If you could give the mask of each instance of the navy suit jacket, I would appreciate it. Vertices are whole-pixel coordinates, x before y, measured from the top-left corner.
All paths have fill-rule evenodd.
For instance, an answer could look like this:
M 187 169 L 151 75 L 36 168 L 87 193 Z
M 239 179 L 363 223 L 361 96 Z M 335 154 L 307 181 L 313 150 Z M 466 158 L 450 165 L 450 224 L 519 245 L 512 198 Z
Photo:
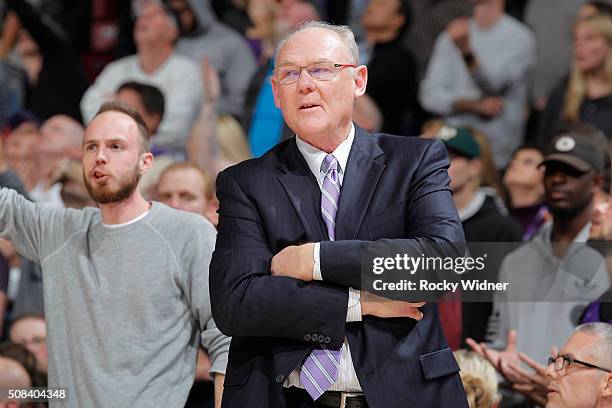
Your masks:
M 369 242 L 384 240 L 416 249 L 425 242 L 464 242 L 463 231 L 449 190 L 448 159 L 444 145 L 438 141 L 369 133 L 357 128 L 345 171 L 336 222 L 336 242 L 329 242 L 320 211 L 321 189 L 293 139 L 281 143 L 260 158 L 243 162 L 220 173 L 217 179 L 217 192 L 220 203 L 217 241 L 210 268 L 210 290 L 213 316 L 221 332 L 233 336 L 225 380 L 223 407 L 286 407 L 282 386 L 288 375 L 299 366 L 314 346 L 323 344 L 338 349 L 346 336 L 350 345 L 353 363 L 370 408 L 419 407 L 468 407 L 458 367 L 443 335 L 435 303 L 423 307 L 424 318 L 419 322 L 406 318 L 384 319 L 366 315 L 361 322 L 346 323 L 349 287 L 360 288 L 360 249 Z M 321 242 L 320 258 L 323 281 L 304 282 L 293 278 L 270 276 L 271 257 L 287 246 L 307 242 Z

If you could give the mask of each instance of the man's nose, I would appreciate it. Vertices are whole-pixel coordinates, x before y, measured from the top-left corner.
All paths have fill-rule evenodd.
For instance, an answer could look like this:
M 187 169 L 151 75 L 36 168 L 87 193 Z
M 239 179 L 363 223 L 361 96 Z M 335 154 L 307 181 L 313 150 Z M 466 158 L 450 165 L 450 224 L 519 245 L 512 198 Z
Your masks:
M 96 155 L 95 160 L 96 158 L 96 163 L 107 163 L 107 158 L 105 154 L 105 152 L 103 148 L 101 148 L 97 151 Z
M 170 199 L 170 207 L 177 209 L 181 209 L 181 202 L 180 198 L 176 196 L 172 196 Z
M 303 93 L 311 92 L 314 90 L 315 86 L 314 80 L 309 73 L 306 68 L 302 68 L 296 84 L 298 92 Z

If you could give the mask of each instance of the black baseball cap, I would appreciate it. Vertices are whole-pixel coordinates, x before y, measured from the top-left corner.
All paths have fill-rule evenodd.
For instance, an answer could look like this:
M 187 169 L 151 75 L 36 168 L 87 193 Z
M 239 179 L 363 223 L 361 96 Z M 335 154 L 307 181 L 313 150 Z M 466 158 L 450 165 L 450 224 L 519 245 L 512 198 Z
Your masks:
M 568 165 L 583 173 L 590 171 L 594 171 L 598 173 L 603 173 L 605 165 L 605 160 L 604 153 L 599 149 L 591 138 L 585 135 L 574 132 L 570 132 L 560 134 L 554 138 L 545 150 L 545 155 L 544 160 L 540 165 L 545 165 L 549 162 L 560 162 Z

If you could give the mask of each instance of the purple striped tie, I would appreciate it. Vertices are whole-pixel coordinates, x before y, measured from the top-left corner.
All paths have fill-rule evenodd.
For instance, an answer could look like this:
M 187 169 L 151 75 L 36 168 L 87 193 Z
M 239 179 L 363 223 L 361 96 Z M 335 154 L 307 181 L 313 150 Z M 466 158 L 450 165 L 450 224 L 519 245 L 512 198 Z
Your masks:
M 318 399 L 337 380 L 341 354 L 340 350 L 329 350 L 323 346 L 319 346 L 322 348 L 315 348 L 305 360 L 302 366 L 300 374 L 300 380 L 305 389 L 314 400 Z M 330 242 L 335 240 L 335 220 L 340 192 L 340 186 L 338 174 L 338 160 L 331 153 L 325 157 L 320 170 L 325 174 L 322 185 L 321 208 L 321 212 L 327 229 Z

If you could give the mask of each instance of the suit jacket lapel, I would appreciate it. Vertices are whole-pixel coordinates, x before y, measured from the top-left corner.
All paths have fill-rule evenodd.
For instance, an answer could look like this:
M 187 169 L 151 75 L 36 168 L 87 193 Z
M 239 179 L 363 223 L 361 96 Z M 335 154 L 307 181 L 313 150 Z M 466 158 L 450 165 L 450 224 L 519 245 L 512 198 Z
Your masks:
M 304 158 L 298 149 L 294 138 L 289 142 L 286 149 L 281 152 L 279 163 L 279 167 L 284 174 L 280 175 L 278 178 L 291 202 L 308 238 L 315 242 L 327 240 L 327 235 L 320 211 L 320 206 L 321 192 L 317 181 L 308 166 Z
M 380 177 L 385 167 L 381 156 L 383 152 L 372 135 L 355 126 L 355 136 L 344 175 L 338 210 L 336 216 L 336 240 L 354 239 L 358 232 Z

